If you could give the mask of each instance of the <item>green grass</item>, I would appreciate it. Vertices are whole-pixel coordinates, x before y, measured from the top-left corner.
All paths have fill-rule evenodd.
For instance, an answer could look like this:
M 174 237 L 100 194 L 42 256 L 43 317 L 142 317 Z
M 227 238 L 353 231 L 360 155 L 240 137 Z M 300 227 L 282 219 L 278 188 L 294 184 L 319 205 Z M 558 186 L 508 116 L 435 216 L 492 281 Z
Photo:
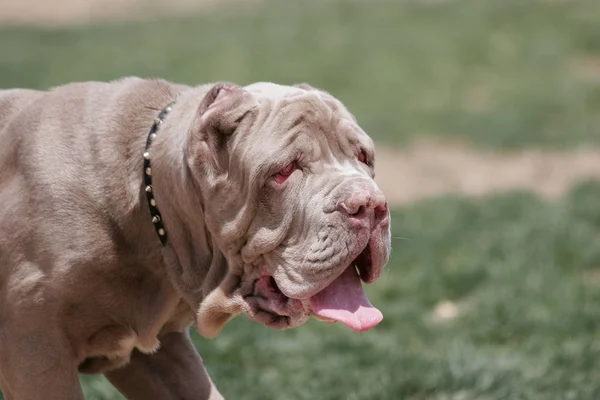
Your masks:
M 358 117 L 368 132 L 377 139 L 399 144 L 424 135 L 466 140 L 484 146 L 500 147 L 537 146 L 566 147 L 599 143 L 600 77 L 586 79 L 575 72 L 583 57 L 600 57 L 600 2 L 593 0 L 567 1 L 528 0 L 386 1 L 318 1 L 291 2 L 266 1 L 237 10 L 233 8 L 188 18 L 165 21 L 110 25 L 79 29 L 43 30 L 20 28 L 0 28 L 0 87 L 21 86 L 43 88 L 74 80 L 113 79 L 126 75 L 160 77 L 192 84 L 228 79 L 243 84 L 261 80 L 289 83 L 305 81 L 330 91 L 342 99 Z
M 371 301 L 384 312 L 385 318 L 380 326 L 369 332 L 357 334 L 342 326 L 328 326 L 315 321 L 295 330 L 276 332 L 240 317 L 231 322 L 220 337 L 212 340 L 196 339 L 197 345 L 214 379 L 226 398 L 251 400 L 428 399 L 600 399 L 600 317 L 600 183 L 580 185 L 557 203 L 545 203 L 528 194 L 515 193 L 474 200 L 449 197 L 423 202 L 393 214 L 393 257 L 382 279 L 368 288 Z M 456 302 L 461 314 L 454 320 L 439 323 L 432 315 L 435 305 L 446 300 Z M 88 381 L 87 394 L 95 400 L 116 398 L 102 380 Z

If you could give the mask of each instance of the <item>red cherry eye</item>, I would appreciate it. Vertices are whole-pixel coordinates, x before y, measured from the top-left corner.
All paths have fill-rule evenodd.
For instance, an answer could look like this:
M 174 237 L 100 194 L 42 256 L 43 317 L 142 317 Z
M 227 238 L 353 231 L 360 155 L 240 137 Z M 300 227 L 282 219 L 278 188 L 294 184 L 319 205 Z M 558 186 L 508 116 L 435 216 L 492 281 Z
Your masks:
M 294 161 L 285 166 L 283 169 L 276 174 L 274 176 L 275 181 L 279 184 L 283 184 L 288 178 L 297 168 L 297 163 Z
M 359 161 L 366 164 L 367 163 L 366 160 L 367 158 L 364 150 L 359 153 L 358 158 Z

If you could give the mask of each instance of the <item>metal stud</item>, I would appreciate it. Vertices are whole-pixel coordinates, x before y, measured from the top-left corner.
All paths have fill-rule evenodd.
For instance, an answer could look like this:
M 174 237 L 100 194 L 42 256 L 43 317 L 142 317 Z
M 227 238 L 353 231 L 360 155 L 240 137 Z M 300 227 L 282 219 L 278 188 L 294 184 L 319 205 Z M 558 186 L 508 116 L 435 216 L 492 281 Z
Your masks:
M 172 106 L 173 102 L 162 110 L 154 120 L 154 123 L 151 128 L 148 137 L 146 151 L 151 143 L 156 140 L 157 135 L 156 134 L 166 115 L 172 111 Z M 155 225 L 155 227 L 163 245 L 165 244 L 167 239 L 165 230 L 161 226 L 161 219 L 160 215 L 154 214 L 152 216 L 152 221 Z M 151 185 L 146 185 L 145 190 L 148 194 L 149 205 L 155 209 L 151 209 L 152 213 L 158 212 L 155 200 L 153 194 L 153 189 Z M 151 181 L 150 154 L 148 150 L 143 155 L 147 162 L 145 162 L 145 167 L 144 171 L 146 176 L 146 181 Z

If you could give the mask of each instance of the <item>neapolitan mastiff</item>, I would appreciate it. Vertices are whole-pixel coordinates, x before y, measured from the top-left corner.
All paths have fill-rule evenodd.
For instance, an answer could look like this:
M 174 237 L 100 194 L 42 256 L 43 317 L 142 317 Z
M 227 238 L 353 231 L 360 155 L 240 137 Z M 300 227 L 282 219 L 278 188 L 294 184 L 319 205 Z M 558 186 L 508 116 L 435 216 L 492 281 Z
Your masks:
M 285 86 L 261 82 L 245 87 L 224 83 L 190 87 L 159 80 L 128 78 L 109 83 L 93 82 L 68 84 L 46 92 L 20 89 L 0 91 L 0 359 L 0 384 L 8 400 L 73 400 L 83 398 L 77 373 L 103 373 L 129 399 L 221 399 L 189 339 L 187 327 L 193 323 L 204 337 L 215 337 L 230 318 L 239 313 L 273 328 L 292 328 L 303 324 L 311 315 L 325 321 L 340 321 L 358 332 L 377 326 L 383 315 L 368 302 L 360 282 L 375 282 L 390 254 L 390 218 L 385 198 L 373 180 L 374 144 L 339 100 L 307 85 Z

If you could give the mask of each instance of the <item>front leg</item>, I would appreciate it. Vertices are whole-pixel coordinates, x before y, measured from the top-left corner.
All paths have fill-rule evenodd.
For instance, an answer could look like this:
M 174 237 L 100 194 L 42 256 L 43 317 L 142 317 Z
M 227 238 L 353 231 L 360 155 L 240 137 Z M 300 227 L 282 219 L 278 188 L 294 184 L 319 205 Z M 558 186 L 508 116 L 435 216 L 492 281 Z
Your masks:
M 146 400 L 150 399 L 173 400 L 222 400 L 223 398 L 210 379 L 201 359 L 193 345 L 187 332 L 173 332 L 168 334 L 161 339 L 161 348 L 154 354 L 148 355 L 135 350 L 132 354 L 130 363 L 119 369 L 111 371 L 105 374 L 109 381 L 129 400 Z
M 73 352 L 67 341 L 59 331 L 42 324 L 33 328 L 15 321 L 9 321 L 10 327 L 3 326 L 4 321 L 0 321 L 0 385 L 7 400 L 83 400 L 83 396 L 79 382 L 77 370 L 77 360 L 72 356 Z

